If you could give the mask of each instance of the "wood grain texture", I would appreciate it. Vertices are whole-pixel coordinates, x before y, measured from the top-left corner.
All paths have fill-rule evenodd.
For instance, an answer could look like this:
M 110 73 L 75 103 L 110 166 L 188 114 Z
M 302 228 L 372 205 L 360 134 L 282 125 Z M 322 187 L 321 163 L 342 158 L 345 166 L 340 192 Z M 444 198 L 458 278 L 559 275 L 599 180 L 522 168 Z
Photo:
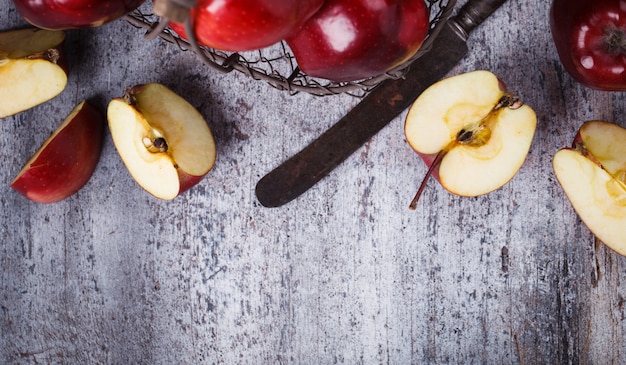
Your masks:
M 0 180 L 0 363 L 13 364 L 532 364 L 626 364 L 624 308 L 626 261 L 594 239 L 577 217 L 553 176 L 550 161 L 557 148 L 569 145 L 578 126 L 587 119 L 603 119 L 625 125 L 625 94 L 593 91 L 574 83 L 559 64 L 548 28 L 548 0 L 510 1 L 470 36 L 470 53 L 450 74 L 480 69 L 493 70 L 538 113 L 538 129 L 529 157 L 518 175 L 499 191 L 478 198 L 453 197 L 434 182 L 429 184 L 415 213 L 407 207 L 426 169 L 404 140 L 402 114 L 325 179 L 296 201 L 275 209 L 262 208 L 254 196 L 254 186 L 262 176 L 323 132 L 358 101 L 347 95 L 317 98 L 304 94 L 292 96 L 238 74 L 221 75 L 204 67 L 194 55 L 160 41 L 144 41 L 142 33 L 122 20 L 94 29 L 68 32 L 71 72 L 67 89 L 56 99 L 0 122 L 0 157 L 4 165 Z M 171 202 L 158 201 L 139 188 L 126 171 L 107 134 L 101 161 L 92 179 L 78 194 L 51 206 L 31 203 L 8 187 L 24 163 L 78 101 L 88 98 L 101 107 L 133 84 L 151 81 L 164 82 L 199 108 L 213 129 L 218 147 L 217 166 L 200 185 Z M 0 27 L 5 30 L 25 25 L 8 0 L 1 0 Z

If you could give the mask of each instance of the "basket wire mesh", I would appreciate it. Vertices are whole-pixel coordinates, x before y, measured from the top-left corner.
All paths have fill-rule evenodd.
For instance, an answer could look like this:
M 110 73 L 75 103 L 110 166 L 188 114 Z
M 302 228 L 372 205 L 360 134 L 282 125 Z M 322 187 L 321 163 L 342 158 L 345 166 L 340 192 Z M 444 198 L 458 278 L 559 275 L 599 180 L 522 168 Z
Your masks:
M 348 82 L 335 82 L 323 79 L 311 77 L 300 71 L 294 56 L 285 42 L 280 42 L 272 46 L 254 51 L 240 52 L 227 52 L 199 45 L 192 34 L 190 21 L 186 22 L 186 33 L 190 35 L 188 40 L 181 38 L 167 26 L 168 19 L 160 17 L 154 13 L 141 8 L 130 13 L 125 16 L 126 21 L 136 27 L 145 31 L 144 38 L 149 39 L 159 38 L 167 42 L 177 45 L 181 50 L 194 52 L 204 64 L 215 70 L 225 73 L 235 70 L 244 74 L 255 80 L 263 81 L 275 88 L 294 94 L 301 92 L 306 92 L 318 96 L 325 96 L 344 93 L 357 97 L 363 97 L 383 81 L 389 79 L 398 79 L 403 77 L 411 63 L 429 50 L 440 29 L 452 13 L 456 0 L 426 0 L 430 14 L 430 21 L 428 35 L 418 52 L 409 60 L 386 73 L 366 79 Z

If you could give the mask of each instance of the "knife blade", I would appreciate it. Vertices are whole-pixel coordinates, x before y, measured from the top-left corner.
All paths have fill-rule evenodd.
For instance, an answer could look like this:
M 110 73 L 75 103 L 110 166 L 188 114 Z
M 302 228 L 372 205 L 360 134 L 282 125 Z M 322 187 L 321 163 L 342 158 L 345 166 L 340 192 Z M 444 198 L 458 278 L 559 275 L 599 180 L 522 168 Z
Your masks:
M 255 191 L 257 198 L 264 207 L 279 207 L 297 198 L 322 179 L 413 103 L 416 98 L 428 87 L 445 76 L 468 52 L 467 41 L 469 34 L 507 0 L 469 0 L 459 10 L 456 15 L 447 20 L 434 40 L 431 49 L 411 64 L 405 78 L 385 80 L 366 96 L 339 121 L 301 151 L 277 167 L 258 181 Z

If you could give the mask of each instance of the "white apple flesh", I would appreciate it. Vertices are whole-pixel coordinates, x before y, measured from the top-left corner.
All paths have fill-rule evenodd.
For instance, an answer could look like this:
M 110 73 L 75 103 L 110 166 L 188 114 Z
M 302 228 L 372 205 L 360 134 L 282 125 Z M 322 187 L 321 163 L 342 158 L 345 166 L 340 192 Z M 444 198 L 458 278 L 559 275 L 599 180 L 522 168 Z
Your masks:
M 158 83 L 151 83 L 143 85 L 138 85 L 130 89 L 123 98 L 113 99 L 109 104 L 107 117 L 114 144 L 120 156 L 131 175 L 140 186 L 155 197 L 165 200 L 172 200 L 181 193 L 195 185 L 212 169 L 216 158 L 216 150 L 213 136 L 205 119 L 191 104 L 168 88 Z
M 410 206 L 413 210 L 429 176 L 434 176 L 447 191 L 461 196 L 477 196 L 489 193 L 503 186 L 514 177 L 524 162 L 531 146 L 536 127 L 536 116 L 533 110 L 507 91 L 503 83 L 492 72 L 479 70 L 449 77 L 432 85 L 419 96 L 410 108 L 405 121 L 405 135 L 408 143 L 422 158 L 429 167 L 428 173 Z
M 30 28 L 10 31 L 0 32 L 0 118 L 10 116 L 34 107 L 55 97 L 65 89 L 67 82 L 67 74 L 64 62 L 62 47 L 65 35 L 64 31 L 53 31 Z
M 82 188 L 89 180 L 95 170 L 101 154 L 105 124 L 105 117 L 98 109 L 83 101 L 77 105 L 53 133 L 46 140 L 32 157 L 26 163 L 11 184 L 13 189 L 33 201 L 41 203 L 53 203 L 64 199 L 72 195 Z
M 609 247 L 621 255 L 626 256 L 626 129 L 615 124 L 601 121 L 589 121 L 582 125 L 575 138 L 573 147 L 561 149 L 554 155 L 552 163 L 556 177 L 572 206 L 582 221 L 597 238 Z

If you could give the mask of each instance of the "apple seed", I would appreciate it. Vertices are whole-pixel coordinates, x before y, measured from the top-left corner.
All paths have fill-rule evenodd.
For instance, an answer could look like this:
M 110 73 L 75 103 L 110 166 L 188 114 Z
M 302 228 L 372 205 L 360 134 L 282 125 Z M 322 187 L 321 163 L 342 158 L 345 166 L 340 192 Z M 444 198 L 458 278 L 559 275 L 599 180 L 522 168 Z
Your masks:
M 491 136 L 491 129 L 487 127 L 483 124 L 479 124 L 473 128 L 464 128 L 457 134 L 456 141 L 460 144 L 475 147 L 479 147 L 487 143 Z
M 153 153 L 162 152 L 167 152 L 168 150 L 168 145 L 164 137 L 157 137 L 153 139 L 152 139 L 148 137 L 143 137 L 142 141 L 144 145 L 148 150 L 148 151 Z
M 153 141 L 153 146 L 159 150 L 161 152 L 167 152 L 168 148 L 168 146 L 165 139 L 161 137 L 157 138 Z

